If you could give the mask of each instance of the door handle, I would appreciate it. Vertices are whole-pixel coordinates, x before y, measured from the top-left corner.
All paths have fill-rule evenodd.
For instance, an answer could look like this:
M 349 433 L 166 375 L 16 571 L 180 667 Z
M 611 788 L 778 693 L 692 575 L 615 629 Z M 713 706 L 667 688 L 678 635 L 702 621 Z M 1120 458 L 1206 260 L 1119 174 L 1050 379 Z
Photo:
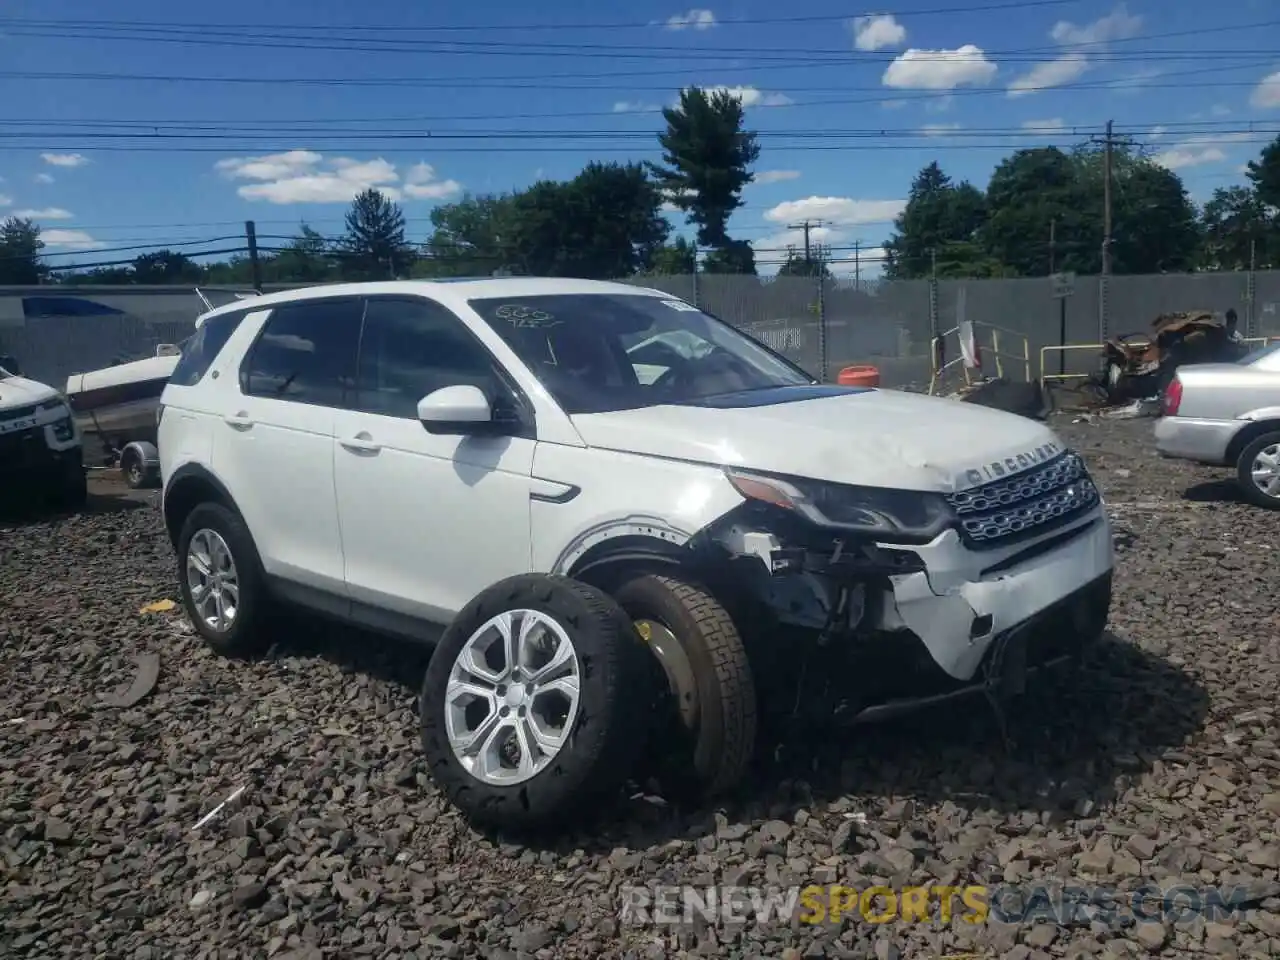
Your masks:
M 345 439 L 339 441 L 344 448 L 350 451 L 358 453 L 375 453 L 381 450 L 381 444 L 374 441 L 368 433 L 363 431 L 354 437 Z
M 233 427 L 239 429 L 246 429 L 253 426 L 255 422 L 244 412 L 242 411 L 233 415 L 228 415 L 224 417 L 224 422 Z

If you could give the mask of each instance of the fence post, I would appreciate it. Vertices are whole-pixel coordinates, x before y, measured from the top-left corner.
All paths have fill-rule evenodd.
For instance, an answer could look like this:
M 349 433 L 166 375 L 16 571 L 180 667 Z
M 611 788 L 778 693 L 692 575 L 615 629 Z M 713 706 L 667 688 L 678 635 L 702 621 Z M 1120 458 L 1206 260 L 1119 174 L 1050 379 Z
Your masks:
M 930 276 L 928 281 L 929 301 L 929 348 L 931 369 L 940 368 L 944 361 L 943 345 L 938 339 L 940 328 L 938 280 L 935 273 Z
M 696 242 L 693 245 L 692 270 L 693 302 L 694 306 L 701 307 L 698 274 L 698 248 Z
M 1245 336 L 1251 338 L 1257 336 L 1257 317 L 1255 305 L 1256 297 L 1256 240 L 1252 240 L 1250 248 L 1250 265 L 1247 273 L 1245 298 L 1246 302 L 1246 331 Z
M 1109 286 L 1109 277 L 1104 274 L 1099 276 L 1099 314 L 1098 318 L 1099 326 L 1099 341 L 1105 343 L 1109 334 L 1109 304 L 1108 300 Z
M 825 280 L 820 270 L 817 276 L 817 293 L 818 321 L 820 382 L 826 383 L 828 379 L 828 353 L 826 320 L 825 315 Z

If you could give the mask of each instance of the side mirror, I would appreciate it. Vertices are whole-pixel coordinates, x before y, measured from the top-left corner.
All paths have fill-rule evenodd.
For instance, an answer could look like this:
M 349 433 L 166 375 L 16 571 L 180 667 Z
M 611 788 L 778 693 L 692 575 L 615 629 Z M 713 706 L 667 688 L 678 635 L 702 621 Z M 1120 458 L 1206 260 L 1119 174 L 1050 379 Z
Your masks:
M 421 399 L 417 406 L 418 418 L 429 432 L 445 434 L 461 434 L 484 433 L 494 424 L 492 407 L 482 390 L 472 385 L 455 385 L 436 390 Z

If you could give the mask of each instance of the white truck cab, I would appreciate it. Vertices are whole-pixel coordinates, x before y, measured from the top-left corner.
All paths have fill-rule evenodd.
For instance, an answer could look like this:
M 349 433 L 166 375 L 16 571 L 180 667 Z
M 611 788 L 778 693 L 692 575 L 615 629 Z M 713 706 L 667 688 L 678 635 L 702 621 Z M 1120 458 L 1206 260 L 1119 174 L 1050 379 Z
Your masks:
M 82 506 L 87 496 L 87 483 L 83 464 L 81 436 L 65 397 L 51 386 L 21 376 L 20 366 L 12 356 L 0 357 L 0 508 L 20 507 L 38 501 L 72 509 Z
M 1106 627 L 1114 554 L 1107 516 L 1083 461 L 1044 424 L 988 408 L 904 392 L 826 385 L 722 321 L 658 289 L 574 279 L 486 278 L 473 280 L 335 285 L 270 295 L 208 312 L 163 393 L 159 437 L 165 519 L 178 555 L 184 603 L 195 628 L 214 649 L 239 653 L 265 643 L 265 606 L 293 602 L 365 627 L 437 643 L 423 687 L 423 740 L 434 777 L 472 817 L 496 823 L 554 823 L 627 775 L 648 737 L 686 784 L 711 792 L 734 783 L 751 757 L 758 721 L 802 712 L 828 726 L 975 692 L 1018 693 L 1029 670 L 1076 655 Z

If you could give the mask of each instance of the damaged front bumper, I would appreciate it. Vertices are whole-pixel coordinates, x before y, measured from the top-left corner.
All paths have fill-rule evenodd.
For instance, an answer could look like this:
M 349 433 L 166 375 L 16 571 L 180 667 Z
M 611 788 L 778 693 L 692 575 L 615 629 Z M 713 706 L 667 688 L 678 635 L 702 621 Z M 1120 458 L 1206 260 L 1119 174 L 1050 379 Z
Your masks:
M 1110 525 L 1101 507 L 1075 524 L 1052 533 L 1000 558 L 966 550 L 955 531 L 948 531 L 927 546 L 912 548 L 923 562 L 925 570 L 891 577 L 892 597 L 883 607 L 878 627 L 889 632 L 906 630 L 918 637 L 938 667 L 954 680 L 967 681 L 974 677 L 986 653 L 996 639 L 1110 574 L 1115 563 Z

